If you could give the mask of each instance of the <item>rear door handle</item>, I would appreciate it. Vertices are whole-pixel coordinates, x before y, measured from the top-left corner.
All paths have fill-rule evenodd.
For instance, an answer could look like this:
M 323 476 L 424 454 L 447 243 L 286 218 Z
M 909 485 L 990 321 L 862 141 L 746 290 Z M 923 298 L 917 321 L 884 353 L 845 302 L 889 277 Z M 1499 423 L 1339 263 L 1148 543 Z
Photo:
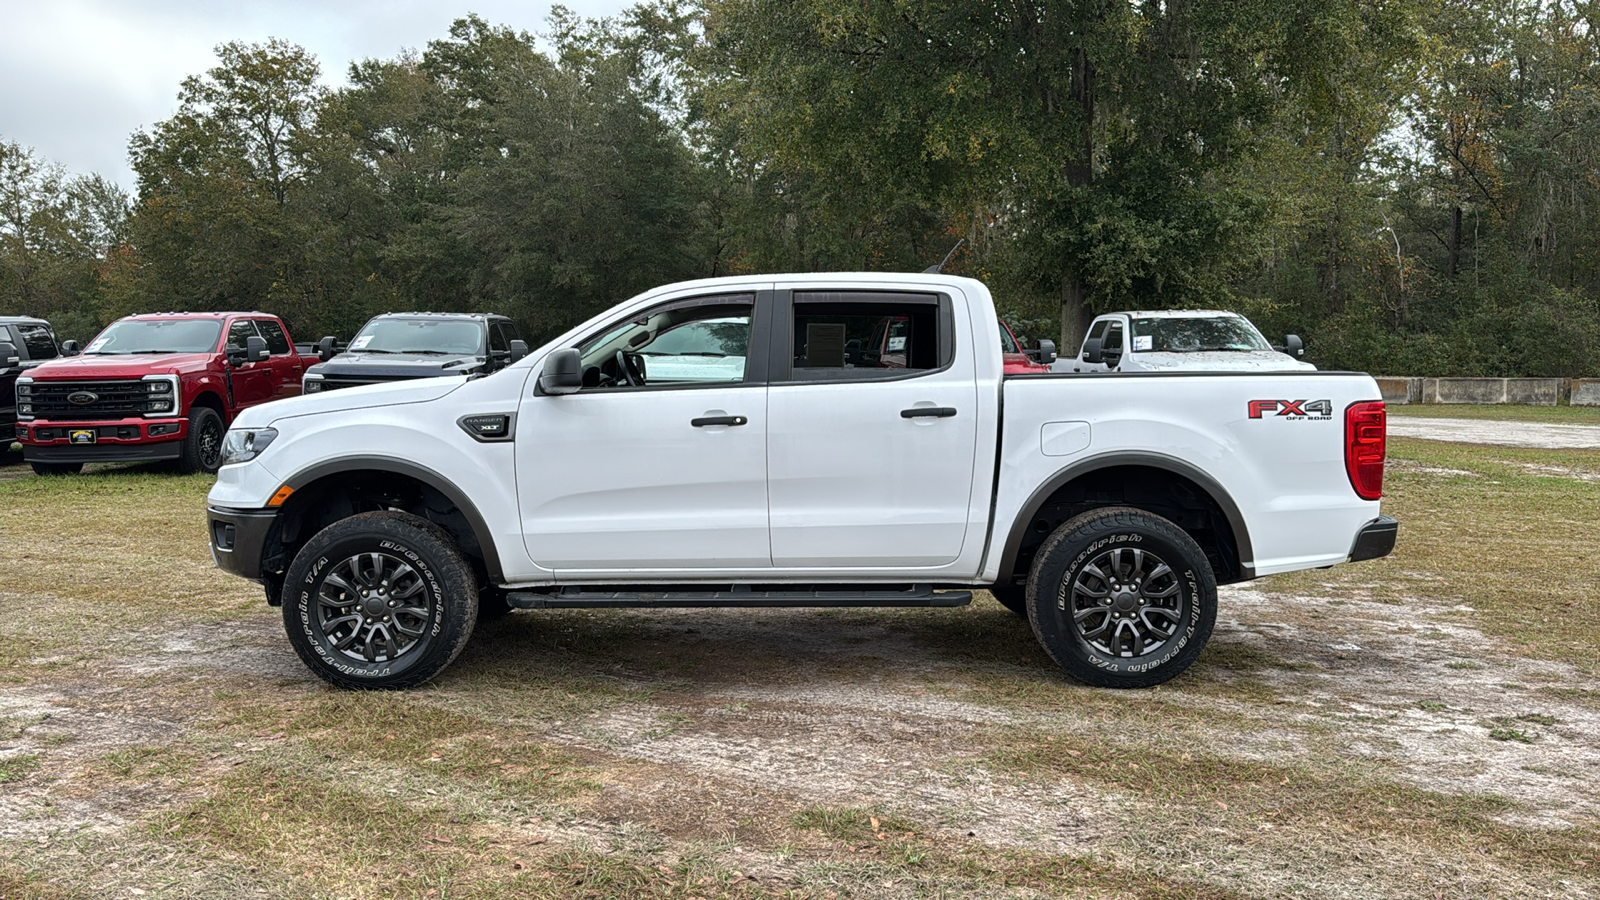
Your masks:
M 708 416 L 691 419 L 691 426 L 696 427 L 719 426 L 741 426 L 747 424 L 748 417 L 725 415 L 723 416 Z
M 956 408 L 946 407 L 915 407 L 902 410 L 900 414 L 902 418 L 936 417 L 940 418 L 956 416 L 957 412 Z

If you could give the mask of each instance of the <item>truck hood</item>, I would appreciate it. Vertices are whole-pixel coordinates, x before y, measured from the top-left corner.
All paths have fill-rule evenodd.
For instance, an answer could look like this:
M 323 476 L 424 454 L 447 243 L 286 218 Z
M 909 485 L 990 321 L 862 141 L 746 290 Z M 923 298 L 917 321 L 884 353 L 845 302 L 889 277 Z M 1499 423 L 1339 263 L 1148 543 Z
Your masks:
M 121 355 L 95 354 L 57 359 L 42 363 L 27 372 L 33 378 L 43 380 L 137 378 L 153 374 L 181 374 L 206 371 L 216 358 L 216 353 L 162 353 Z
M 330 376 L 350 375 L 365 378 L 387 378 L 402 379 L 464 374 L 483 365 L 483 358 L 471 355 L 451 356 L 432 354 L 407 354 L 347 352 L 325 362 L 317 363 L 308 369 L 307 374 Z
M 353 409 L 379 407 L 432 401 L 453 392 L 469 381 L 464 376 L 423 380 L 410 380 L 348 388 L 336 391 L 303 395 L 250 407 L 239 414 L 232 427 L 262 427 L 286 418 L 347 411 Z
M 1210 352 L 1134 352 L 1126 363 L 1120 367 L 1122 371 L 1200 371 L 1216 372 L 1237 371 L 1314 371 L 1316 366 L 1296 360 L 1285 354 L 1272 351 L 1214 351 Z

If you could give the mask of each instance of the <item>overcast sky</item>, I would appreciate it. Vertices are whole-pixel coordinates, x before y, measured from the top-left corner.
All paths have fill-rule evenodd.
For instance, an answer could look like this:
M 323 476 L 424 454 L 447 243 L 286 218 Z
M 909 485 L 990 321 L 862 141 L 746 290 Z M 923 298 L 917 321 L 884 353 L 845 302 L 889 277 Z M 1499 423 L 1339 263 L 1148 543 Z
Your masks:
M 99 172 L 133 190 L 134 178 L 126 160 L 130 134 L 172 115 L 180 80 L 214 66 L 214 46 L 232 40 L 258 42 L 274 36 L 303 46 L 317 56 L 327 85 L 341 85 L 350 62 L 364 58 L 388 58 L 446 35 L 451 21 L 473 11 L 491 22 L 533 32 L 544 31 L 550 0 L 447 0 L 73 0 L 0 0 L 0 138 L 27 146 L 75 173 Z M 586 17 L 611 16 L 630 4 L 620 0 L 565 0 L 565 6 Z

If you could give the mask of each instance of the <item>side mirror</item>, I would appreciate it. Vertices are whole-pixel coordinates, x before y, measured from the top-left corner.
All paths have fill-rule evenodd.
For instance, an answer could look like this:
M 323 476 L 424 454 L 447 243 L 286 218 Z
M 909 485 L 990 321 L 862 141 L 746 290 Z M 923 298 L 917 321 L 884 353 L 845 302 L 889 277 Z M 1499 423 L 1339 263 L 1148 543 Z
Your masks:
M 63 356 L 70 357 L 80 355 L 81 349 L 79 342 L 70 339 L 60 343 L 60 349 Z
M 1057 347 L 1053 341 L 1045 339 L 1040 339 L 1037 354 L 1038 362 L 1042 365 L 1048 366 L 1055 362 L 1058 357 Z
M 8 342 L 0 342 L 0 369 L 6 369 L 19 364 L 20 358 L 15 346 Z
M 547 358 L 538 382 L 539 389 L 542 393 L 555 395 L 577 392 L 582 386 L 582 370 L 580 354 L 575 347 L 556 351 Z
M 530 351 L 527 343 L 521 340 L 513 340 L 509 342 L 510 356 L 509 362 L 514 363 L 526 357 Z
M 1304 350 L 1304 344 L 1302 340 L 1298 335 L 1286 334 L 1284 353 L 1296 358 L 1303 356 Z
M 322 338 L 317 345 L 317 354 L 320 361 L 326 362 L 338 353 L 338 344 L 337 340 L 334 336 L 330 335 Z
M 1089 338 L 1084 343 L 1081 354 L 1083 362 L 1093 364 L 1104 364 L 1104 358 L 1102 347 L 1102 338 Z
M 250 363 L 260 362 L 268 359 L 270 354 L 265 339 L 258 336 L 249 336 L 246 340 L 245 360 Z

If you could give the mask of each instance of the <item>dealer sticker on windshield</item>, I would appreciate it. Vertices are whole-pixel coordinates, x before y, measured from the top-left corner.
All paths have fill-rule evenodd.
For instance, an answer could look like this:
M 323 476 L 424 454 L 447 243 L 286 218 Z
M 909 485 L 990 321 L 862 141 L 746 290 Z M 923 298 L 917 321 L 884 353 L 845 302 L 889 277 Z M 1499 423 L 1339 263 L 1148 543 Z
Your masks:
M 1142 351 L 1151 351 L 1153 347 L 1153 336 L 1144 335 L 1133 337 L 1133 349 L 1135 352 Z

